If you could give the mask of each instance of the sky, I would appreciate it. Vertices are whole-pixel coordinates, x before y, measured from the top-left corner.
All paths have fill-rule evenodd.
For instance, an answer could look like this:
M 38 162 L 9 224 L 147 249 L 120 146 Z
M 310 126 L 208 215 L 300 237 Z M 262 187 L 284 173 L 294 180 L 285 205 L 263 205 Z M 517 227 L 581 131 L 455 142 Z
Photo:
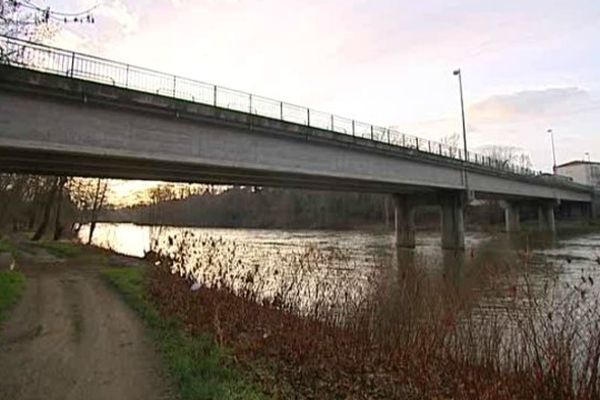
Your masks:
M 60 0 L 39 3 L 60 11 L 85 9 L 97 5 L 95 12 L 96 24 L 66 24 L 52 40 L 55 45 L 266 96 L 382 126 L 395 127 L 401 131 L 436 140 L 461 131 L 460 104 L 457 79 L 451 72 L 458 67 L 462 70 L 469 148 L 474 150 L 491 145 L 515 146 L 530 154 L 535 169 L 551 171 L 552 155 L 549 128 L 554 132 L 558 164 L 584 157 L 586 151 L 593 160 L 600 160 L 600 1 L 594 0 L 453 0 L 360 0 L 99 0 Z M 121 191 L 126 194 L 133 189 L 123 183 Z

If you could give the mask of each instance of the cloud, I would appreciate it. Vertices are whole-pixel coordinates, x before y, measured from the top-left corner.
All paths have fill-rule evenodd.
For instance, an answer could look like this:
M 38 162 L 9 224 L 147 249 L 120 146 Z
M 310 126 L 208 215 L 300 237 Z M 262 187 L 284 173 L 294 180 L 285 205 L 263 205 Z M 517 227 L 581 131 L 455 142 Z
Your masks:
M 137 14 L 128 8 L 124 2 L 120 0 L 113 0 L 111 1 L 104 1 L 95 12 L 99 19 L 104 18 L 118 25 L 124 33 L 129 34 L 137 31 L 139 18 Z
M 577 87 L 562 87 L 560 88 L 551 88 L 540 90 L 535 90 L 521 91 L 506 95 L 496 95 L 488 98 L 471 106 L 469 111 L 472 117 L 478 122 L 492 122 L 519 119 L 526 119 L 550 116 L 580 109 L 583 106 L 590 105 L 590 92 Z

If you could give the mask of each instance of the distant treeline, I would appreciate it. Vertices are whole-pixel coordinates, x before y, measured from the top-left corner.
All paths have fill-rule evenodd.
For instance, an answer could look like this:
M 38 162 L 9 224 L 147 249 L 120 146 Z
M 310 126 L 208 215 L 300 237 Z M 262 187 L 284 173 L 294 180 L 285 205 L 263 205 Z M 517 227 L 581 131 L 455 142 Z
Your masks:
M 206 192 L 181 199 L 162 200 L 146 205 L 139 205 L 113 210 L 106 210 L 100 217 L 103 221 L 120 222 L 133 222 L 143 224 L 158 224 L 188 226 L 301 229 L 302 228 L 345 228 L 386 222 L 386 215 L 391 222 L 394 208 L 388 196 L 379 194 L 314 191 L 273 188 L 256 189 L 249 187 L 235 187 L 219 193 Z
M 105 210 L 100 216 L 101 220 L 109 222 L 132 222 L 140 224 L 150 224 L 184 226 L 262 228 L 285 229 L 343 229 L 369 226 L 383 228 L 393 226 L 394 208 L 391 196 L 385 194 L 355 193 L 274 188 L 257 189 L 249 187 L 235 187 L 219 193 L 207 192 L 180 199 L 163 196 L 150 204 L 133 206 L 114 210 Z M 467 222 L 479 224 L 496 224 L 502 222 L 502 214 L 495 203 L 479 207 L 472 207 L 467 214 Z M 420 228 L 436 228 L 439 223 L 439 211 L 432 207 L 419 209 L 416 217 Z

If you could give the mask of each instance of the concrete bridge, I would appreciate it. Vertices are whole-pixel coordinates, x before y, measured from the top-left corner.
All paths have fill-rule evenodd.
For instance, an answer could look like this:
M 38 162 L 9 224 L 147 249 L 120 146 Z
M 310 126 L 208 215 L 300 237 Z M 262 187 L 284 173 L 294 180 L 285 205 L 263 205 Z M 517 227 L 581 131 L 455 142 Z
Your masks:
M 472 153 L 466 154 L 441 144 L 285 103 L 110 61 L 27 42 L 3 39 L 0 43 L 4 56 L 0 69 L 0 170 L 13 172 L 211 183 L 293 187 L 317 189 L 378 192 L 393 194 L 396 206 L 396 231 L 398 246 L 415 247 L 414 213 L 418 206 L 435 204 L 441 206 L 442 246 L 449 249 L 464 248 L 463 209 L 468 198 L 491 198 L 504 200 L 508 231 L 518 230 L 519 205 L 529 203 L 538 205 L 541 228 L 554 231 L 554 207 L 561 203 L 579 203 L 587 208 L 593 200 L 592 188 L 551 177 L 545 177 Z M 152 84 L 140 83 L 148 79 Z

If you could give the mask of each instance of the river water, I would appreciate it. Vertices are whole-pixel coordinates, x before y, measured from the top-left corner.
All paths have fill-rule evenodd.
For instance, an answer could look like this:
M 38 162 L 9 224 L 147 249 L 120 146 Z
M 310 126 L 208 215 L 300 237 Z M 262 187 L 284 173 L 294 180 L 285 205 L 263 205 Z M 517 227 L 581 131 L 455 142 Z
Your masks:
M 94 244 L 123 254 L 141 257 L 151 249 L 171 253 L 185 247 L 186 254 L 183 268 L 193 273 L 199 281 L 209 282 L 224 276 L 232 286 L 240 286 L 252 276 L 253 283 L 262 280 L 260 288 L 264 293 L 274 295 L 291 279 L 303 289 L 297 295 L 304 298 L 306 305 L 325 292 L 344 292 L 343 297 L 358 301 L 370 291 L 375 273 L 385 269 L 405 271 L 408 265 L 433 276 L 450 277 L 455 284 L 474 284 L 470 276 L 490 270 L 489 265 L 495 266 L 490 273 L 501 279 L 478 279 L 473 290 L 483 293 L 481 303 L 493 307 L 503 295 L 526 275 L 529 284 L 540 286 L 550 281 L 559 287 L 569 287 L 584 280 L 600 282 L 600 233 L 585 233 L 556 238 L 525 236 L 515 239 L 502 234 L 467 233 L 465 252 L 441 251 L 440 236 L 435 232 L 419 232 L 417 236 L 417 248 L 413 251 L 398 252 L 394 250 L 392 233 L 361 231 L 232 229 L 159 227 L 120 223 L 99 223 L 94 234 Z M 87 226 L 79 232 L 82 240 L 88 236 Z M 188 237 L 184 242 L 180 240 L 183 236 Z

